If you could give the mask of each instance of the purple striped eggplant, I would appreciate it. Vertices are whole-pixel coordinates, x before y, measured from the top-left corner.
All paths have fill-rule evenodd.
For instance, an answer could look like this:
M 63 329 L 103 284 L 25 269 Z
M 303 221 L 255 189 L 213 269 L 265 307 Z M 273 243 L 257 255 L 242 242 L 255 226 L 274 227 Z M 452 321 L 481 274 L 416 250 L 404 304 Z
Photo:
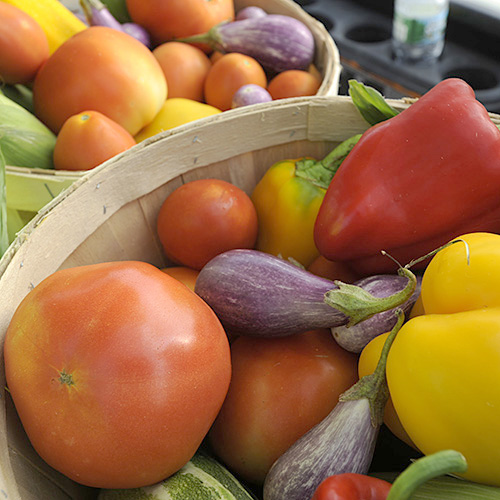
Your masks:
M 313 61 L 315 50 L 315 42 L 312 33 L 304 23 L 290 16 L 272 14 L 260 17 L 251 17 L 243 20 L 218 24 L 206 33 L 176 40 L 189 43 L 207 43 L 214 49 L 223 52 L 238 52 L 253 57 L 267 70 L 273 73 L 278 73 L 286 70 L 297 69 L 306 70 Z
M 225 252 L 209 261 L 200 272 L 196 281 L 195 292 L 209 304 L 229 333 L 273 337 L 290 335 L 317 328 L 331 328 L 337 326 L 357 323 L 407 301 L 415 291 L 416 277 L 406 269 L 403 275 L 380 275 L 373 278 L 383 298 L 378 298 L 363 289 L 363 280 L 359 286 L 334 282 L 317 276 L 290 262 L 266 253 L 254 250 L 238 249 Z

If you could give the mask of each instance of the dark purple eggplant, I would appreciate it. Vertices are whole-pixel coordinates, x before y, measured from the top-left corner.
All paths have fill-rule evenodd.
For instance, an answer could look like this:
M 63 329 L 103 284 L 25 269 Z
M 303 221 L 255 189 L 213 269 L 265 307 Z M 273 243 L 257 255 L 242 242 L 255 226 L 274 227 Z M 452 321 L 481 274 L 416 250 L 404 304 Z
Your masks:
M 339 401 L 327 417 L 300 438 L 274 462 L 265 479 L 263 491 L 263 500 L 301 500 L 310 499 L 321 482 L 329 476 L 344 473 L 367 474 L 371 464 L 379 431 L 382 424 L 385 405 L 389 395 L 385 373 L 388 352 L 404 320 L 404 314 L 399 308 L 394 312 L 396 323 L 385 343 L 375 372 L 362 378 L 353 386 L 340 396 Z
M 272 14 L 261 17 L 248 18 L 243 20 L 218 24 L 206 33 L 176 40 L 191 43 L 207 43 L 214 49 L 223 52 L 238 52 L 253 57 L 267 70 L 274 73 L 278 73 L 286 70 L 297 69 L 306 70 L 313 61 L 315 49 L 314 37 L 308 27 L 302 22 L 290 16 Z
M 257 6 L 249 6 L 242 9 L 236 13 L 235 20 L 238 21 L 251 18 L 258 18 L 266 16 L 267 14 L 265 10 Z
M 377 314 L 355 325 L 349 327 L 345 325 L 331 328 L 332 334 L 339 345 L 348 351 L 355 353 L 360 353 L 367 344 L 374 338 L 379 335 L 390 331 L 394 326 L 397 320 L 394 314 L 394 308 Z M 376 297 L 383 297 L 391 293 L 389 290 L 380 288 L 378 276 L 361 279 L 357 284 Z M 420 294 L 421 282 L 421 277 L 418 276 L 415 290 L 411 297 L 404 303 L 399 306 L 403 311 L 407 316 Z
M 410 298 L 416 286 L 416 278 L 409 270 L 404 271 L 405 275 L 382 275 L 374 277 L 385 298 L 376 298 L 358 286 L 335 282 L 319 277 L 281 258 L 255 250 L 237 249 L 222 253 L 207 263 L 200 272 L 196 281 L 195 291 L 215 312 L 226 329 L 232 333 L 259 336 L 285 336 L 317 328 L 328 328 L 348 324 L 355 324 L 388 309 L 392 309 Z

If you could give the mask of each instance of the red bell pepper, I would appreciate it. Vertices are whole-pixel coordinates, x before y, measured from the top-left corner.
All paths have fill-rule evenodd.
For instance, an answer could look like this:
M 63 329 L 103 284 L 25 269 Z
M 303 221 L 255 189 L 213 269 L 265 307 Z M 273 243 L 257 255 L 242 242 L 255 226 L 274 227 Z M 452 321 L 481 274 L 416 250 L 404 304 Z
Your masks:
M 320 483 L 311 500 L 385 500 L 391 487 L 391 483 L 378 478 L 356 473 L 342 473 L 344 474 L 333 475 L 328 477 Z
M 473 89 L 463 80 L 451 78 L 439 83 L 413 104 L 395 116 L 368 129 L 344 161 L 330 184 L 318 214 L 314 230 L 315 243 L 321 254 L 329 260 L 347 262 L 359 274 L 372 274 L 391 271 L 396 269 L 390 259 L 381 255 L 382 249 L 404 264 L 413 258 L 427 253 L 459 235 L 474 231 L 500 232 L 500 132 L 491 119 L 483 105 L 476 100 Z

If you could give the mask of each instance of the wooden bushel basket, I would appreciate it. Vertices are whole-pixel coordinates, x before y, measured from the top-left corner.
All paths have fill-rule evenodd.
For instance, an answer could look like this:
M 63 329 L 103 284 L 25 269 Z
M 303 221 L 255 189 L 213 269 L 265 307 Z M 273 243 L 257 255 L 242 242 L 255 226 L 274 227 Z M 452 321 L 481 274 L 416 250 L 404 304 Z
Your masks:
M 338 143 L 369 128 L 349 98 L 344 96 L 315 96 L 282 100 L 229 111 L 185 125 L 150 138 L 87 173 L 54 199 L 23 229 L 0 261 L 0 294 L 2 301 L 0 312 L 0 337 L 2 346 L 10 319 L 19 303 L 32 288 L 58 269 L 114 260 L 142 260 L 162 268 L 168 264 L 155 231 L 158 211 L 168 194 L 183 183 L 200 178 L 220 178 L 231 182 L 250 193 L 267 168 L 279 160 L 304 156 L 322 158 Z M 30 445 L 5 388 L 5 375 L 2 360 L 0 418 L 0 497 L 12 500 L 43 500 L 96 499 L 97 490 L 78 485 L 53 470 L 39 458 Z M 389 101 L 394 107 L 401 109 L 408 105 L 401 101 Z
M 8 206 L 8 215 L 13 232 L 30 220 L 42 207 L 72 183 L 76 179 L 86 174 L 81 171 L 75 172 L 6 166 L 6 175 Z M 341 70 L 339 52 L 332 38 L 322 23 L 316 20 L 292 0 L 233 0 L 236 11 L 251 5 L 260 7 L 270 14 L 278 14 L 287 15 L 298 19 L 308 26 L 314 37 L 316 48 L 314 64 L 322 77 L 322 83 L 317 93 L 319 96 L 337 95 Z

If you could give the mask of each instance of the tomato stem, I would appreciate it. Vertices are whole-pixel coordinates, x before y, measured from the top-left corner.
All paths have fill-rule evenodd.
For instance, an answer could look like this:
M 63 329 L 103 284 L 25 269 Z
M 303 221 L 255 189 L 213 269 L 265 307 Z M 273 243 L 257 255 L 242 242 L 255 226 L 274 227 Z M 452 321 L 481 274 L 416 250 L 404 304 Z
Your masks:
M 67 371 L 63 370 L 60 372 L 60 376 L 58 380 L 59 380 L 61 384 L 65 384 L 69 386 L 75 385 L 71 374 L 66 372 Z

